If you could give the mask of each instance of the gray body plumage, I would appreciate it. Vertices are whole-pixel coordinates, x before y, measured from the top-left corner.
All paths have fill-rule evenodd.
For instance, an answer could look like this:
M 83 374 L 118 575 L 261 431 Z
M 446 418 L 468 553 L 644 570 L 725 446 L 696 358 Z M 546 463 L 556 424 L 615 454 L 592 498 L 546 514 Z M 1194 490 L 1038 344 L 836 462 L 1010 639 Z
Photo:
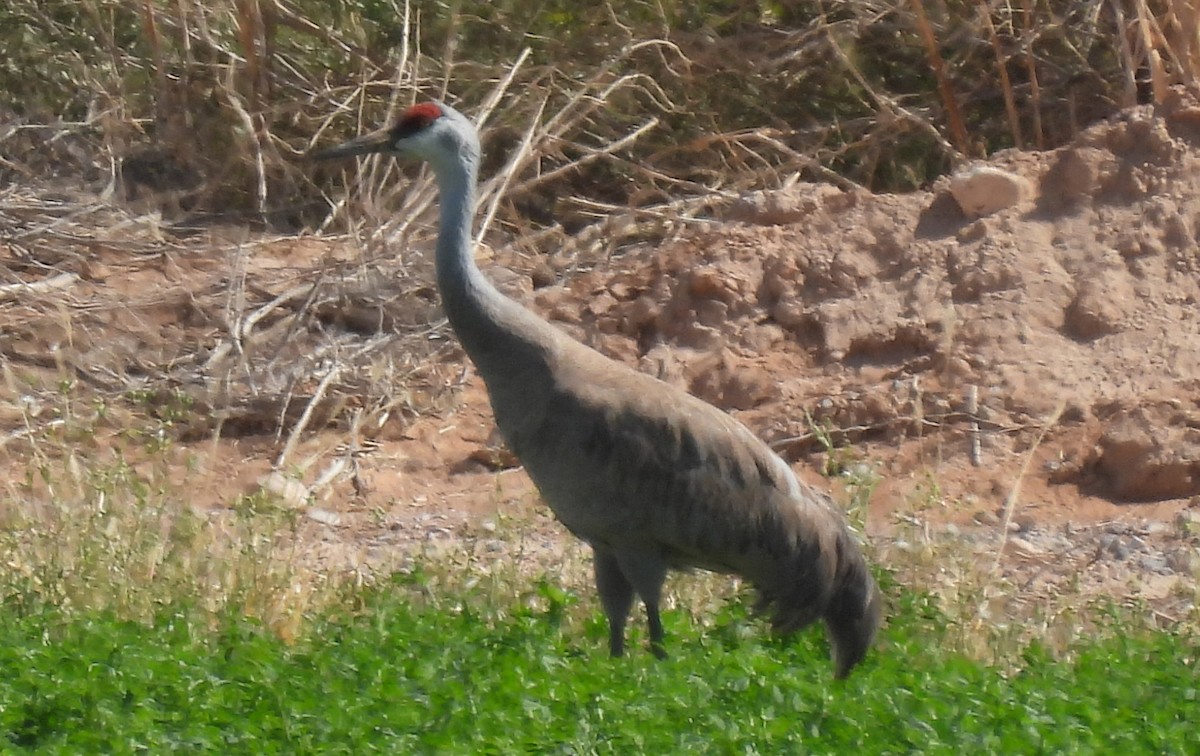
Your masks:
M 738 574 L 752 583 L 778 631 L 789 632 L 824 618 L 834 650 L 836 676 L 843 677 L 865 656 L 881 621 L 881 596 L 843 516 L 826 496 L 801 483 L 781 459 L 735 419 L 696 398 L 612 360 L 579 343 L 498 292 L 472 262 L 470 232 L 479 148 L 474 128 L 464 116 L 443 104 L 433 105 L 442 115 L 428 122 L 401 124 L 326 152 L 328 157 L 386 150 L 421 157 L 432 165 L 440 186 L 441 218 L 436 261 L 438 282 L 449 321 L 486 384 L 499 429 L 560 522 L 594 548 L 597 586 L 611 627 L 610 650 L 616 656 L 624 651 L 624 627 L 636 593 L 647 608 L 652 650 L 665 656 L 658 606 L 667 571 L 694 568 Z

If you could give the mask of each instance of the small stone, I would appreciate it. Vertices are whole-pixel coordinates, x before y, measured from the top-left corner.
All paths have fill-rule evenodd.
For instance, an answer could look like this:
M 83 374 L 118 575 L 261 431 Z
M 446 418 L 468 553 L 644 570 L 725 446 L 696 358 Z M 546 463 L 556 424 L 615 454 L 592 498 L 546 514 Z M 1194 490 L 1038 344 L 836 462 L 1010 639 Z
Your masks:
M 989 215 L 1022 202 L 1032 194 L 1032 186 L 1028 180 L 1016 174 L 989 166 L 980 166 L 967 169 L 952 176 L 950 180 L 950 192 L 963 211 L 968 217 L 977 218 Z
M 311 508 L 306 511 L 306 516 L 316 522 L 332 527 L 340 526 L 342 521 L 340 515 L 331 511 L 319 508 Z
M 1146 535 L 1160 535 L 1168 533 L 1172 527 L 1168 523 L 1160 521 L 1152 521 L 1147 523 L 1144 531 Z
M 1166 564 L 1170 567 L 1173 572 L 1186 575 L 1192 575 L 1200 570 L 1200 550 L 1180 548 L 1172 550 L 1165 555 Z
M 307 504 L 310 494 L 309 488 L 298 480 L 288 477 L 277 471 L 273 471 L 259 480 L 258 485 L 264 491 L 280 499 L 281 503 L 290 508 L 300 508 Z
M 986 510 L 977 512 L 974 516 L 975 521 L 979 524 L 993 526 L 999 524 L 999 518 L 995 513 Z
M 1013 536 L 1008 539 L 1008 543 L 1012 549 L 1027 556 L 1036 556 L 1046 553 L 1044 549 L 1021 537 Z
M 1170 568 L 1166 559 L 1161 557 L 1147 555 L 1143 555 L 1138 560 L 1141 567 L 1144 570 L 1161 574 L 1172 574 L 1174 571 Z
M 1101 539 L 1101 546 L 1106 554 L 1119 561 L 1125 560 L 1130 554 L 1130 549 L 1119 537 L 1111 535 L 1107 535 Z

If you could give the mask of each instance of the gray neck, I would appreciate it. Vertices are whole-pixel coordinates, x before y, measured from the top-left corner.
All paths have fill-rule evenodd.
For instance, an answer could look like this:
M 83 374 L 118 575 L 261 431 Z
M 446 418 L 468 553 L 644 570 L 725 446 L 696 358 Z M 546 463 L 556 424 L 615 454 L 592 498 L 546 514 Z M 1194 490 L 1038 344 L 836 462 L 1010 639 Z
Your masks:
M 474 262 L 471 235 L 477 167 L 477 155 L 460 156 L 461 160 L 448 165 L 434 165 L 440 192 L 440 227 L 436 250 L 436 274 L 444 308 L 452 327 L 493 394 L 507 386 L 516 388 L 538 378 L 546 361 L 546 353 L 552 341 L 551 327 L 502 294 L 487 280 Z

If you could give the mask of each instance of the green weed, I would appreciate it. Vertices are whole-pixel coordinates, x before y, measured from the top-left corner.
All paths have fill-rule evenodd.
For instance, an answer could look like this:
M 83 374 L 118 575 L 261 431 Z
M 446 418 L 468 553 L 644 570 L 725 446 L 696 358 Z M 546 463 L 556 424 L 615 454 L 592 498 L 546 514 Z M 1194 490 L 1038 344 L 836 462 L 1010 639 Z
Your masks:
M 337 607 L 315 620 L 305 638 L 290 647 L 260 625 L 230 614 L 214 629 L 198 621 L 187 604 L 163 607 L 150 622 L 129 622 L 108 611 L 66 616 L 57 611 L 0 618 L 0 666 L 9 671 L 0 682 L 0 728 L 10 747 L 56 751 L 354 752 L 750 753 L 811 752 L 1031 753 L 1112 751 L 1186 753 L 1194 739 L 1191 713 L 1200 690 L 1194 638 L 1163 632 L 1109 635 L 1103 642 L 1080 645 L 1072 661 L 1060 661 L 1034 643 L 1005 671 L 944 649 L 945 618 L 929 596 L 904 591 L 879 648 L 845 684 L 833 684 L 819 632 L 784 641 L 743 629 L 754 625 L 740 604 L 729 605 L 713 628 L 701 628 L 683 611 L 666 615 L 673 658 L 660 663 L 645 652 L 614 660 L 604 655 L 602 621 L 589 621 L 583 634 L 562 613 L 580 600 L 548 579 L 535 583 L 546 604 L 534 610 L 517 601 L 497 605 L 488 593 L 464 590 L 450 603 L 424 601 L 419 570 L 361 596 L 357 607 Z

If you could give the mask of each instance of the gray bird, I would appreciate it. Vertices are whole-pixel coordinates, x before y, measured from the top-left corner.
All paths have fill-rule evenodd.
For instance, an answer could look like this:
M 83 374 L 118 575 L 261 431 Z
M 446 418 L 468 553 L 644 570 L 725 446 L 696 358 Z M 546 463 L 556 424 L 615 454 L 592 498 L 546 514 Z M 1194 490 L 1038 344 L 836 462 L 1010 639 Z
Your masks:
M 651 652 L 665 657 L 659 606 L 667 570 L 698 568 L 743 576 L 759 590 L 758 610 L 769 612 L 775 630 L 789 634 L 823 618 L 831 641 L 836 677 L 845 677 L 864 657 L 880 626 L 882 597 L 853 534 L 828 496 L 801 483 L 782 459 L 734 418 L 686 393 L 610 359 L 577 342 L 504 295 L 485 278 L 473 260 L 471 231 L 480 149 L 477 131 L 467 118 L 446 104 L 427 102 L 410 107 L 394 125 L 313 155 L 318 160 L 379 153 L 424 160 L 433 168 L 440 191 L 440 226 L 436 249 L 437 282 L 449 322 L 485 382 L 499 430 L 561 523 L 593 548 L 596 585 L 610 625 L 610 654 L 623 655 L 625 626 L 636 593 L 647 612 Z

